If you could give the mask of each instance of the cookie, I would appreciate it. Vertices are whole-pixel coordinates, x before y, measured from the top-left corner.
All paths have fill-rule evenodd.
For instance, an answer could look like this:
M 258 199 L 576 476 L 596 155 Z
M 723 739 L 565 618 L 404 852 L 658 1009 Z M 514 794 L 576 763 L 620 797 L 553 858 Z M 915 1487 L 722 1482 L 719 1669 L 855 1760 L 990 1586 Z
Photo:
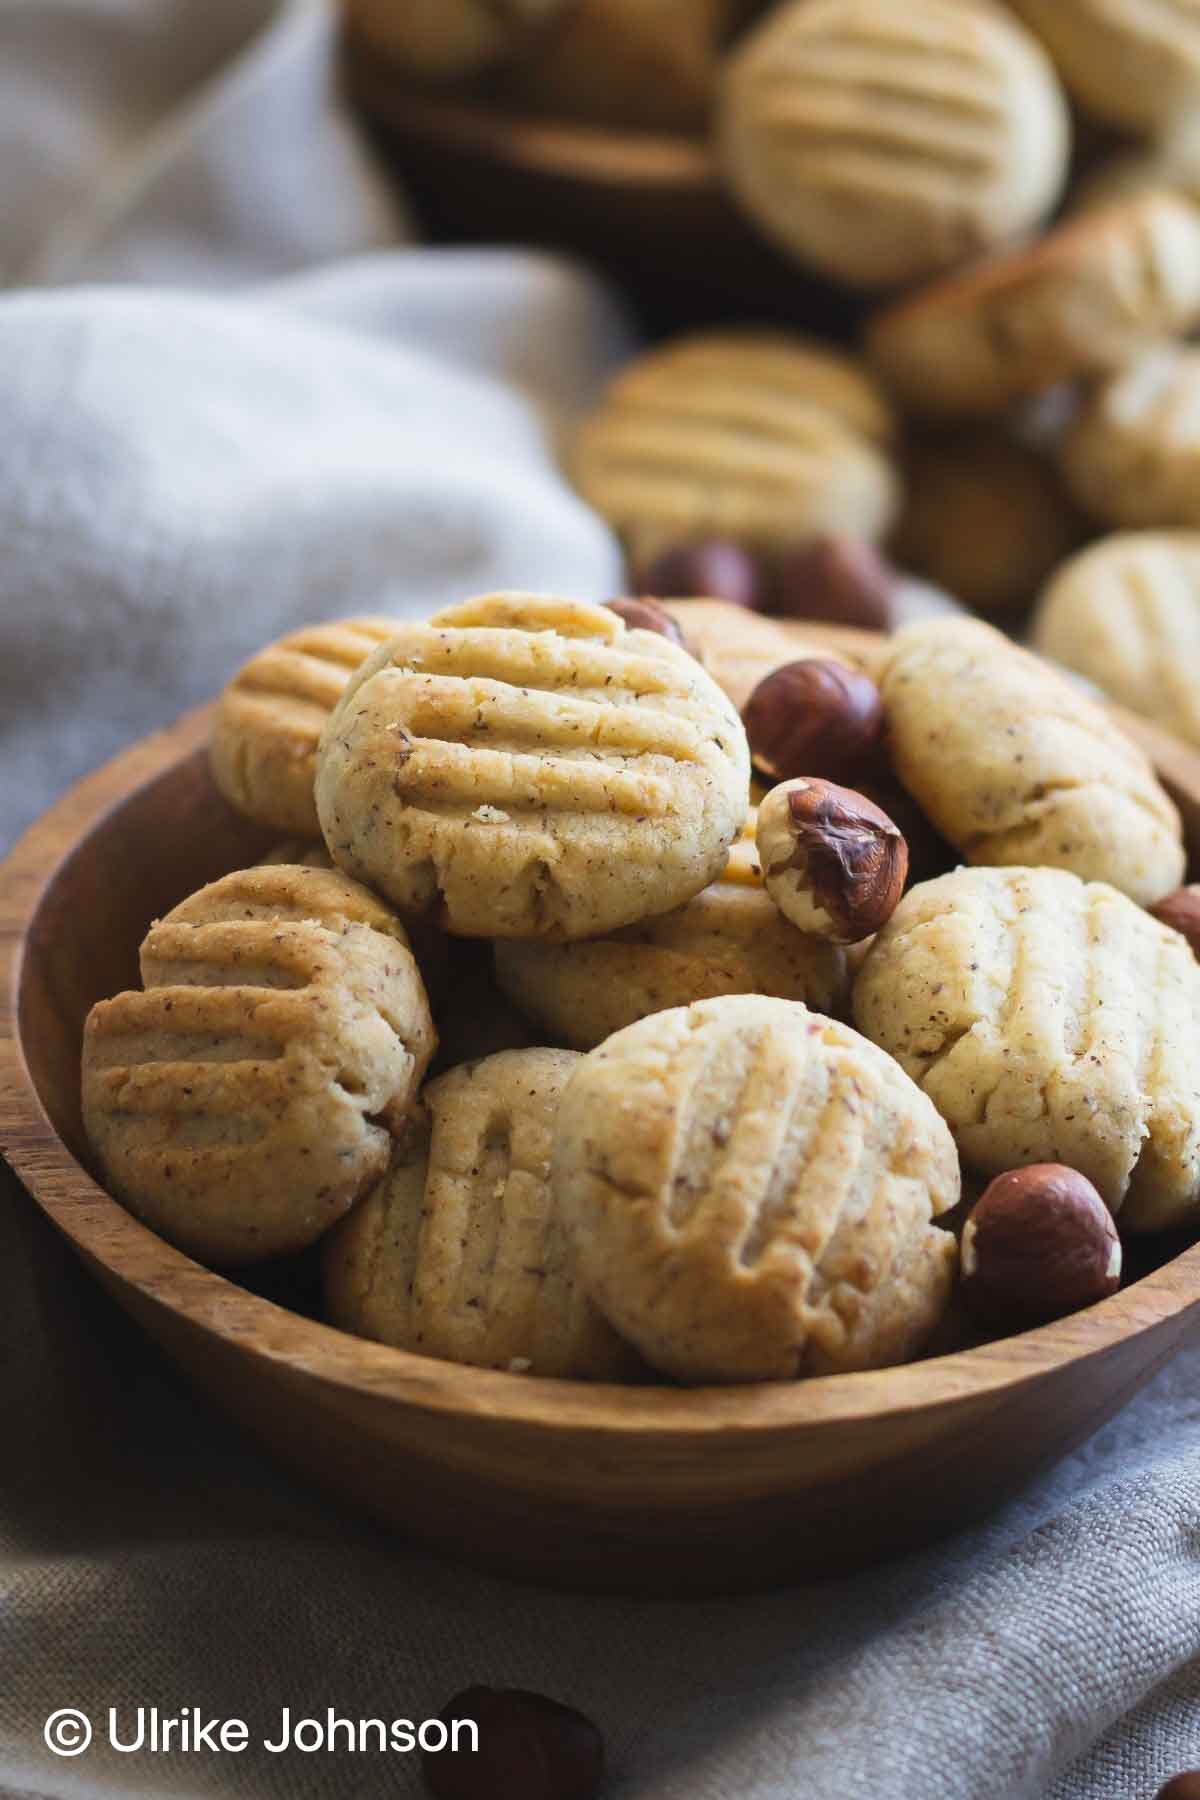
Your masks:
M 343 0 L 349 29 L 357 41 L 393 65 L 407 77 L 431 83 L 461 81 L 478 76 L 508 58 L 530 53 L 541 32 L 578 0 Z
M 628 1375 L 635 1360 L 577 1284 L 571 1247 L 552 1200 L 548 1181 L 553 1128 L 561 1094 L 579 1058 L 566 1050 L 513 1050 L 455 1069 L 427 1086 L 418 1127 L 398 1145 L 386 1177 L 328 1240 L 323 1257 L 327 1313 L 332 1322 L 347 1331 L 436 1359 L 541 1376 L 605 1380 Z
M 1157 722 L 1191 743 L 1200 744 L 1200 532 L 1114 534 L 1081 552 L 1058 572 L 1041 597 L 1034 622 L 1034 641 L 1042 654 L 1083 675 L 1127 708 Z
M 403 913 L 425 918 L 463 936 L 571 938 L 596 935 L 685 903 L 719 874 L 746 814 L 750 762 L 743 727 L 728 699 L 688 652 L 654 631 L 631 630 L 608 608 L 544 596 L 509 594 L 482 597 L 405 627 L 358 671 L 330 720 L 319 752 L 316 797 L 325 839 L 337 864 L 390 898 Z
M 1114 527 L 1200 526 L 1200 350 L 1172 345 L 1153 348 L 1100 385 L 1089 399 L 1061 448 L 1062 471 L 1077 500 L 1094 518 Z
M 316 750 L 320 734 L 349 677 L 373 651 L 399 628 L 399 621 L 372 616 L 305 628 L 270 644 L 249 661 L 226 686 L 215 709 L 209 747 L 212 775 L 223 796 L 238 812 L 274 830 L 307 839 L 321 838 L 313 793 Z
M 610 1038 L 580 1062 L 563 1095 L 555 1131 L 552 1186 L 573 1239 L 580 1278 L 611 1322 L 660 1371 L 692 1383 L 767 1380 L 877 1366 L 906 1360 L 916 1353 L 947 1307 L 955 1255 L 954 1238 L 931 1222 L 959 1199 L 958 1161 L 949 1133 L 933 1107 L 893 1062 L 852 1030 L 794 1002 L 758 996 L 726 996 L 647 1017 Z
M 435 1041 L 424 989 L 401 924 L 376 897 L 338 873 L 282 865 L 233 873 L 197 892 L 151 928 L 140 953 L 146 992 L 126 992 L 95 1005 L 86 1024 L 83 1059 L 83 1118 L 110 1190 L 155 1231 L 199 1259 L 229 1266 L 304 1249 L 343 1215 L 387 1167 L 392 1131 L 402 1128 Z
M 905 502 L 890 548 L 896 559 L 983 614 L 1002 615 L 1028 608 L 1051 572 L 1069 555 L 1081 538 L 1081 520 L 1052 463 L 1032 449 L 997 432 L 964 431 L 914 444 L 905 460 Z
M 1042 38 L 1063 78 L 1081 105 L 1098 118 L 1136 132 L 1158 133 L 1200 102 L 1200 7 L 1195 0 L 1012 0 L 1013 7 Z
M 632 563 L 643 567 L 674 544 L 715 536 L 730 538 L 763 555 L 778 556 L 801 541 L 829 532 L 878 539 L 895 516 L 898 494 L 896 474 L 883 448 L 893 433 L 892 415 L 875 382 L 852 358 L 783 333 L 724 331 L 683 338 L 645 354 L 621 372 L 577 437 L 569 471 L 579 491 L 621 537 Z
M 842 282 L 870 288 L 917 280 L 960 262 L 1035 224 L 1051 210 L 1066 180 L 1071 128 L 1065 99 L 1052 66 L 1036 39 L 1000 10 L 951 0 L 910 0 L 899 10 L 892 0 L 794 0 L 776 9 L 734 54 L 724 85 L 718 123 L 719 159 L 735 196 L 768 237 L 794 256 Z
M 894 770 L 939 832 L 973 864 L 1042 865 L 1070 870 L 1085 879 L 1107 881 L 1141 903 L 1151 904 L 1180 883 L 1185 863 L 1180 817 L 1141 749 L 1122 732 L 1104 708 L 1059 671 L 978 620 L 959 619 L 924 622 L 897 633 L 878 677 L 885 713 L 885 733 Z
M 1161 338 L 1186 334 L 1200 319 L 1200 212 L 1180 196 L 1162 191 L 1141 194 L 1121 205 L 1099 209 L 1055 229 L 1029 247 L 986 260 L 899 301 L 873 319 L 866 343 L 873 365 L 906 407 L 920 416 L 949 418 L 998 413 L 1023 397 L 1062 383 L 1115 370 Z
M 910 890 L 876 939 L 854 986 L 854 1017 L 861 1030 L 896 1059 L 948 1121 L 964 1159 L 985 1175 L 1035 1163 L 1061 1162 L 1087 1176 L 1122 1222 L 1144 1230 L 1180 1224 L 1195 1214 L 1200 1197 L 1200 1069 L 1194 1052 L 1200 1027 L 1200 969 L 1185 939 L 1105 884 L 1083 882 L 1067 871 L 1043 868 L 964 868 Z
M 848 987 L 845 955 L 839 948 L 798 931 L 783 918 L 765 891 L 756 852 L 753 812 L 721 877 L 683 907 L 604 937 L 564 945 L 508 940 L 495 944 L 496 980 L 511 1002 L 553 1037 L 579 1050 L 590 1050 L 614 1032 L 650 1014 L 721 994 L 762 993 L 805 1002 L 822 1011 L 840 1010 Z

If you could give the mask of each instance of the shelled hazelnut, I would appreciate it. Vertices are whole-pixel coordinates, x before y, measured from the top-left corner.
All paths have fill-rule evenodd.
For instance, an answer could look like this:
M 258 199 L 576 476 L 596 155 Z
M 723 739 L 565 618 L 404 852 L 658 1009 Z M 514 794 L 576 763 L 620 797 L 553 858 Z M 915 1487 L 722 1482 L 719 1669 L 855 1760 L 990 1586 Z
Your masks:
M 961 1239 L 962 1292 L 975 1314 L 999 1326 L 1017 1329 L 1059 1318 L 1105 1298 L 1119 1289 L 1123 1252 L 1112 1216 L 1093 1184 L 1077 1171 L 1060 1164 L 1037 1164 L 1006 1172 L 990 1182 L 968 1217 Z
M 655 600 L 649 597 L 619 597 L 606 602 L 608 609 L 619 615 L 630 629 L 648 630 L 657 633 L 681 646 L 685 646 L 684 634 L 673 616 Z
M 643 569 L 637 572 L 634 584 L 641 594 L 669 598 L 714 598 L 755 610 L 761 607 L 764 597 L 763 577 L 758 562 L 735 541 L 714 537 L 663 551 Z
M 453 1697 L 440 1717 L 449 1728 L 453 1721 L 474 1721 L 478 1730 L 478 1748 L 449 1746 L 441 1752 L 423 1751 L 422 1764 L 425 1783 L 434 1800 L 499 1800 L 499 1796 L 521 1796 L 521 1800 L 595 1800 L 604 1778 L 604 1744 L 598 1728 L 582 1712 L 540 1694 L 521 1690 L 474 1686 Z
M 1166 925 L 1182 934 L 1187 940 L 1194 954 L 1200 955 L 1200 884 L 1181 887 L 1168 895 L 1149 909 L 1154 916 Z
M 800 930 L 843 944 L 857 943 L 879 929 L 893 913 L 903 891 L 908 869 L 907 844 L 892 819 L 864 795 L 822 780 L 802 778 L 779 785 L 766 796 L 758 810 L 756 842 L 766 890 L 787 919 Z
M 1181 1772 L 1167 1781 L 1158 1791 L 1156 1800 L 1200 1800 L 1200 1770 Z
M 766 676 L 750 694 L 743 716 L 754 764 L 764 774 L 778 781 L 803 776 L 838 781 L 860 773 L 878 747 L 884 717 L 880 693 L 868 676 L 833 659 L 811 658 L 783 665 Z
M 894 598 L 898 582 L 897 572 L 877 548 L 867 540 L 845 536 L 826 536 L 792 553 L 781 564 L 772 587 L 768 607 L 769 611 L 794 619 L 818 621 L 867 630 L 887 631 L 892 628 Z

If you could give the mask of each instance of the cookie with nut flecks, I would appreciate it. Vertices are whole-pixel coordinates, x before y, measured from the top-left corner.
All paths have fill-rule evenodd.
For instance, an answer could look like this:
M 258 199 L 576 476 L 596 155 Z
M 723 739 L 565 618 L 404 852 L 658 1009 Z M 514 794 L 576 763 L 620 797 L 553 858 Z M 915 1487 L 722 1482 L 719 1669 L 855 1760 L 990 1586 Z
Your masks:
M 482 597 L 405 627 L 356 674 L 325 730 L 318 758 L 317 805 L 325 838 L 336 864 L 384 893 L 404 914 L 423 917 L 463 936 L 569 939 L 597 935 L 683 904 L 719 875 L 746 815 L 750 764 L 743 727 L 731 703 L 689 653 L 657 632 L 631 630 L 608 608 L 545 596 L 504 594 Z
M 849 990 L 846 957 L 838 947 L 789 924 L 765 892 L 754 839 L 753 813 L 720 878 L 682 907 L 606 936 L 562 945 L 507 939 L 494 945 L 496 977 L 507 997 L 545 1032 L 579 1050 L 590 1050 L 616 1031 L 652 1013 L 722 994 L 759 993 L 802 1001 L 823 1012 L 842 1010 Z
M 1180 884 L 1185 861 L 1180 817 L 1144 753 L 1092 697 L 1060 671 L 978 620 L 923 621 L 896 634 L 877 677 L 884 704 L 886 738 L 895 772 L 939 831 L 971 864 L 1042 865 L 1070 870 L 1087 880 L 1105 880 L 1140 902 L 1150 904 Z
M 197 892 L 151 928 L 140 951 L 145 991 L 128 991 L 94 1006 L 84 1037 L 82 1093 L 84 1125 L 112 1192 L 166 1239 L 204 1260 L 230 1266 L 298 1250 L 313 1242 L 352 1206 L 388 1164 L 392 1133 L 402 1129 L 436 1040 L 425 993 L 403 926 L 383 902 L 338 872 L 278 864 L 231 874 Z
M 579 1059 L 573 1052 L 538 1048 L 510 1050 L 454 1069 L 427 1086 L 415 1128 L 398 1143 L 388 1174 L 329 1239 L 323 1254 L 327 1310 L 332 1322 L 353 1333 L 436 1358 L 536 1375 L 588 1379 L 615 1379 L 630 1373 L 638 1360 L 599 1314 L 576 1280 L 571 1246 L 551 1196 L 548 1182 L 553 1126 L 563 1090 Z
M 400 622 L 382 617 L 364 617 L 303 628 L 267 645 L 242 667 L 223 690 L 214 712 L 209 747 L 210 766 L 217 787 L 236 811 L 276 831 L 314 840 L 321 838 L 313 792 L 317 746 L 324 726 L 353 672 L 397 630 Z
M 953 1237 L 933 1222 L 959 1199 L 959 1163 L 949 1132 L 934 1108 L 891 1058 L 851 1030 L 794 1002 L 758 996 L 728 996 L 657 1014 L 617 1033 L 579 1063 L 563 1096 L 555 1129 L 552 1187 L 574 1239 L 580 1278 L 614 1325 L 658 1370 L 690 1382 L 778 1379 L 901 1362 L 917 1353 L 948 1305 L 956 1253 Z
M 903 298 L 874 317 L 867 332 L 867 352 L 875 369 L 901 402 L 917 415 L 946 419 L 999 414 L 1023 398 L 1055 386 L 1115 371 L 1159 340 L 1186 334 L 1200 319 L 1200 212 L 1181 195 L 1151 190 L 1058 226 L 1030 245 L 973 264 Z
M 876 938 L 854 985 L 854 1017 L 859 1029 L 893 1057 L 931 1099 L 953 1131 L 964 1160 L 985 1175 L 1035 1163 L 1064 1163 L 1088 1178 L 1123 1222 L 1142 1231 L 1183 1224 L 1200 1211 L 1200 1080 L 1194 1051 L 1200 1026 L 1200 969 L 1186 939 L 1109 886 L 1051 868 L 964 868 L 911 889 Z
M 774 558 L 815 536 L 834 531 L 878 539 L 892 523 L 898 503 L 898 481 L 886 448 L 896 430 L 890 407 L 873 376 L 846 354 L 782 333 L 728 331 L 687 336 L 645 353 L 621 371 L 577 436 L 570 460 L 572 478 L 582 495 L 618 532 L 634 565 L 640 568 L 677 544 L 717 536 Z
M 794 0 L 778 7 L 733 55 L 725 83 L 719 121 L 719 159 L 736 196 L 767 235 L 794 255 L 844 282 L 869 288 L 911 282 L 986 250 L 1042 218 L 1054 204 L 1066 178 L 1070 141 L 1068 109 L 1053 68 L 1037 40 L 1001 9 L 962 4 L 960 0 L 908 0 L 902 11 L 888 0 Z

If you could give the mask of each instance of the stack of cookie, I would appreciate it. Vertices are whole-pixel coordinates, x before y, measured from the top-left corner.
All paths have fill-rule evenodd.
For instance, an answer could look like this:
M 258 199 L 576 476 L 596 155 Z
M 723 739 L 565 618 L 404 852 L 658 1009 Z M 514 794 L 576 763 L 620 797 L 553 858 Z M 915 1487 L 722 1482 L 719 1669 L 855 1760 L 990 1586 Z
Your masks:
M 1200 1025 L 1200 964 L 1169 918 L 1185 868 L 1179 819 L 1145 757 L 1070 680 L 977 621 L 929 621 L 840 656 L 801 656 L 794 632 L 713 601 L 588 603 L 508 592 L 467 601 L 417 624 L 365 619 L 297 633 L 255 656 L 231 681 L 215 712 L 211 768 L 227 799 L 268 831 L 300 833 L 250 868 L 225 876 L 152 925 L 142 949 L 143 989 L 100 1002 L 87 1022 L 83 1077 L 84 1122 L 109 1188 L 154 1229 L 200 1259 L 229 1268 L 321 1245 L 327 1317 L 341 1328 L 431 1357 L 564 1379 L 738 1382 L 877 1367 L 918 1355 L 953 1313 L 962 1173 L 1022 1182 L 981 1198 L 964 1235 L 962 1292 L 1008 1329 L 1103 1297 L 1120 1279 L 1115 1213 L 1142 1231 L 1187 1222 L 1200 1211 L 1200 1091 L 1189 1052 Z M 748 660 L 721 654 L 746 626 L 766 674 L 735 704 L 718 677 L 743 687 Z M 1030 1253 L 1011 1255 L 1013 1205 Z

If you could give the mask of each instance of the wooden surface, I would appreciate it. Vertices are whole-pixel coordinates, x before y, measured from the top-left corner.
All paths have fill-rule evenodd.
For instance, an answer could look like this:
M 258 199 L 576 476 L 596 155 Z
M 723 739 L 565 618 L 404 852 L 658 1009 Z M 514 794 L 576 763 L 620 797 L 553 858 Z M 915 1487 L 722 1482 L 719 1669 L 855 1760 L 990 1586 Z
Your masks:
M 1167 1359 L 1200 1322 L 1200 1248 L 1189 1247 L 1102 1305 L 1039 1331 L 896 1370 L 734 1389 L 596 1388 L 457 1367 L 352 1339 L 202 1268 L 152 1235 L 105 1194 L 89 1174 L 78 1114 L 80 1027 L 91 1002 L 134 978 L 136 947 L 149 920 L 204 880 L 259 853 L 262 836 L 233 817 L 212 788 L 202 755 L 203 713 L 130 751 L 85 781 L 27 835 L 0 871 L 0 1148 L 36 1199 L 116 1298 L 203 1392 L 302 1477 L 424 1542 L 500 1570 L 567 1584 L 687 1593 L 762 1585 L 877 1558 L 955 1529 L 1098 1427 Z M 1175 791 L 1186 791 L 1193 828 L 1200 815 L 1200 758 L 1138 724 L 1136 734 L 1166 757 Z M 288 1273 L 258 1281 L 288 1293 Z
M 344 84 L 402 188 L 413 199 L 422 227 L 440 241 L 532 244 L 571 252 L 604 269 L 626 289 L 655 328 L 752 318 L 770 319 L 844 338 L 855 330 L 860 306 L 816 276 L 785 259 L 742 217 L 721 182 L 708 146 L 699 139 L 519 117 L 478 102 L 430 97 L 407 88 L 372 56 L 349 44 L 344 57 Z

